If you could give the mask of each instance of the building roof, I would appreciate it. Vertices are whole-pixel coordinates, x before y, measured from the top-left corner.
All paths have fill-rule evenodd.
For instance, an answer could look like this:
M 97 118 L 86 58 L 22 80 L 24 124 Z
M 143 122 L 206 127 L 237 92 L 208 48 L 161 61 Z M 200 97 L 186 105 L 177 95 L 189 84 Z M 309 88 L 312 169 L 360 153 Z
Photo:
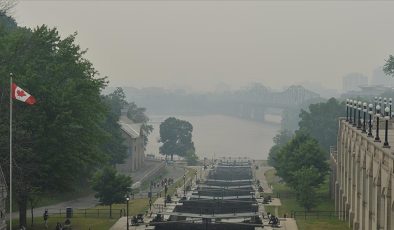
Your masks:
M 126 117 L 124 117 L 122 116 L 118 122 L 121 127 L 121 128 L 125 133 L 129 135 L 133 138 L 137 138 L 140 137 L 141 132 L 141 128 L 142 124 L 134 123 Z

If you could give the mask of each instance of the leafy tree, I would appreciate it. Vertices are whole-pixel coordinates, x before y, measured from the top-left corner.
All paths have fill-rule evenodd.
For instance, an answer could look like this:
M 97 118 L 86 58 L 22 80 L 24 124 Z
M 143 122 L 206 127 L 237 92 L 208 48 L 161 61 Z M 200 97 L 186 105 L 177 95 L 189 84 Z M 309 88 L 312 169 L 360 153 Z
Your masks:
M 125 195 L 131 193 L 131 188 L 132 181 L 130 177 L 122 174 L 118 174 L 115 168 L 111 167 L 106 167 L 101 171 L 97 172 L 94 176 L 92 182 L 92 187 L 96 192 L 95 197 L 98 198 L 100 203 L 104 205 L 110 205 L 110 217 L 112 217 L 112 204 L 117 203 L 122 203 L 125 199 Z
M 149 119 L 145 113 L 147 108 L 139 107 L 133 102 L 131 102 L 128 106 L 129 108 L 127 114 L 128 118 L 134 122 L 137 123 L 145 123 L 149 121 Z
M 121 113 L 121 109 L 127 104 L 122 88 L 117 88 L 114 92 L 108 95 L 102 97 L 102 102 L 106 105 L 107 111 L 107 115 L 102 127 L 106 131 L 105 140 L 102 144 L 102 150 L 105 152 L 109 162 L 113 165 L 118 163 L 122 163 L 127 156 L 127 147 L 123 144 L 124 140 L 122 135 L 120 126 L 118 123 Z
M 295 115 L 296 114 L 300 114 L 301 110 L 304 109 L 304 110 L 308 108 L 311 104 L 317 104 L 315 103 L 325 102 L 326 100 L 320 97 L 315 97 L 317 98 L 312 98 L 307 100 L 300 105 L 294 105 L 294 107 L 287 107 L 283 109 L 281 123 L 281 129 L 286 130 L 290 132 L 294 132 L 299 129 L 299 127 L 300 117 Z
M 337 134 L 338 130 L 338 117 L 343 116 L 345 109 L 344 105 L 334 98 L 330 98 L 327 102 L 323 103 L 311 104 L 309 107 L 309 111 L 302 110 L 299 116 L 301 119 L 299 123 L 300 130 L 308 133 L 316 139 L 325 151 L 328 151 L 329 147 L 336 145 Z
M 279 132 L 273 139 L 274 144 L 269 151 L 268 162 L 271 166 L 275 166 L 276 164 L 277 158 L 277 154 L 283 146 L 287 144 L 291 139 L 293 135 L 290 131 L 281 129 Z
M 144 145 L 145 149 L 148 143 L 148 138 L 149 134 L 153 131 L 153 126 L 148 124 L 149 120 L 148 116 L 145 113 L 147 108 L 139 107 L 133 102 L 129 104 L 128 103 L 129 110 L 128 108 L 127 116 L 129 119 L 136 123 L 141 123 L 143 124 L 142 127 L 141 127 L 144 133 Z
M 75 34 L 62 39 L 56 29 L 49 29 L 45 25 L 32 30 L 24 28 L 7 29 L 0 25 L 0 76 L 7 76 L 12 72 L 15 76 L 14 81 L 23 88 L 28 90 L 38 101 L 33 107 L 17 101 L 14 102 L 13 145 L 13 185 L 15 198 L 19 206 L 20 224 L 26 227 L 26 207 L 32 192 L 37 189 L 41 191 L 50 192 L 72 190 L 77 184 L 85 183 L 87 179 L 106 158 L 106 154 L 100 147 L 99 143 L 104 142 L 106 134 L 101 126 L 107 112 L 99 94 L 106 83 L 105 78 L 100 78 L 90 62 L 83 57 L 84 53 L 75 42 Z M 9 150 L 8 134 L 9 130 L 9 108 L 8 104 L 9 86 L 9 81 L 8 77 L 2 77 L 0 81 L 0 117 L 0 150 L 1 164 L 8 180 Z
M 307 134 L 299 131 L 292 139 L 292 140 L 283 147 L 280 150 L 277 154 L 277 160 L 275 166 L 276 171 L 277 169 L 277 175 L 281 177 L 287 183 L 292 187 L 295 188 L 297 182 L 297 178 L 295 178 L 294 172 L 303 167 L 307 168 L 312 167 L 316 168 L 319 172 L 319 176 L 318 179 L 313 181 L 313 186 L 317 186 L 323 182 L 325 176 L 328 172 L 328 165 L 326 161 L 326 154 L 320 147 L 316 140 L 312 138 Z
M 117 87 L 114 91 L 106 96 L 105 95 L 105 99 L 109 102 L 107 102 L 111 110 L 111 113 L 115 115 L 118 119 L 121 115 L 121 110 L 128 105 L 128 102 L 126 101 L 126 97 L 124 92 L 122 88 L 121 87 Z
M 386 62 L 383 68 L 384 73 L 389 76 L 394 77 L 394 57 L 393 55 L 389 55 L 388 61 L 387 59 Z
M 170 117 L 160 124 L 160 142 L 163 144 L 160 148 L 160 153 L 167 156 L 170 155 L 173 161 L 173 154 L 184 157 L 188 151 L 195 151 L 194 143 L 192 141 L 192 134 L 193 128 L 192 124 L 187 121 L 177 119 L 173 117 Z
M 186 160 L 188 165 L 196 165 L 198 161 L 198 156 L 196 155 L 194 150 L 192 149 L 190 149 L 190 150 L 186 152 L 185 157 Z
M 12 0 L 1 0 L 0 3 L 0 14 L 4 14 L 5 15 L 16 5 L 16 1 Z
M 307 167 L 304 166 L 298 170 L 293 173 L 294 182 L 292 182 L 292 186 L 296 192 L 296 198 L 299 203 L 308 211 L 315 207 L 317 203 L 316 189 L 321 182 L 321 172 L 314 167 L 313 166 Z

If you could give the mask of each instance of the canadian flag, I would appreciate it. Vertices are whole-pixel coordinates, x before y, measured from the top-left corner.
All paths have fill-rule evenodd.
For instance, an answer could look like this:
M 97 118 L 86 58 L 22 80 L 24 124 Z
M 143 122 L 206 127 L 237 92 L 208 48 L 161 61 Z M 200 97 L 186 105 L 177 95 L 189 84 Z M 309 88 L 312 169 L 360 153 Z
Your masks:
M 19 100 L 26 103 L 30 105 L 32 105 L 36 103 L 36 99 L 24 90 L 22 89 L 14 83 L 12 83 L 12 98 L 15 99 Z

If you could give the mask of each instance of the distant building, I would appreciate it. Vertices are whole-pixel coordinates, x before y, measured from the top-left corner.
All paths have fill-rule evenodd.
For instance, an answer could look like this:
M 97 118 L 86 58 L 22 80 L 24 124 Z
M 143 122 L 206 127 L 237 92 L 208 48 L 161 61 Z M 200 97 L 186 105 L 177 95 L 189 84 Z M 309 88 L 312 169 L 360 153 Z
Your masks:
M 360 88 L 358 87 L 364 85 L 368 85 L 368 77 L 360 73 L 351 73 L 343 77 L 342 82 L 343 80 L 343 92 L 345 92 L 357 90 Z
M 145 157 L 144 152 L 145 151 L 144 146 L 144 136 L 142 128 L 142 124 L 136 124 L 134 123 L 126 117 L 122 116 L 119 122 L 122 131 L 122 135 L 125 140 L 125 144 L 127 147 L 127 157 L 124 163 L 116 166 L 119 172 L 127 174 L 135 171 L 139 169 L 143 166 Z
M 359 86 L 359 88 L 358 90 L 348 91 L 341 95 L 341 97 L 346 98 L 354 98 L 361 97 L 366 99 L 370 99 L 372 100 L 374 96 L 381 95 L 385 92 L 392 89 L 393 88 L 382 85 L 371 85 L 369 86 Z
M 394 78 L 390 76 L 385 75 L 385 74 L 383 71 L 383 67 L 379 67 L 373 70 L 372 78 L 371 83 L 377 85 L 383 85 L 389 87 L 389 86 L 392 87 L 394 86 Z

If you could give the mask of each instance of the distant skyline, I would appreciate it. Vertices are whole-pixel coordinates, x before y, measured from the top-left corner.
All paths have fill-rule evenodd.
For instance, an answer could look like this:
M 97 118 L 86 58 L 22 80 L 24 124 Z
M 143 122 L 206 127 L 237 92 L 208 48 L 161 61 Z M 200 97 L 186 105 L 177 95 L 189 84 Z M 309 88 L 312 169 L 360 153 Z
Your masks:
M 183 88 L 189 91 L 209 91 L 222 88 L 236 89 L 253 82 L 258 82 L 275 89 L 302 82 L 340 91 L 342 87 L 342 77 L 353 72 L 358 72 L 371 78 L 374 70 L 383 64 L 388 55 L 394 54 L 392 43 L 394 39 L 394 21 L 392 17 L 394 2 L 386 1 L 347 1 L 343 2 L 327 1 L 205 1 L 27 1 L 19 1 L 12 14 L 21 26 L 34 27 L 45 24 L 51 27 L 57 27 L 63 37 L 78 31 L 77 41 L 83 49 L 88 49 L 87 57 L 103 77 L 108 75 L 111 86 Z

